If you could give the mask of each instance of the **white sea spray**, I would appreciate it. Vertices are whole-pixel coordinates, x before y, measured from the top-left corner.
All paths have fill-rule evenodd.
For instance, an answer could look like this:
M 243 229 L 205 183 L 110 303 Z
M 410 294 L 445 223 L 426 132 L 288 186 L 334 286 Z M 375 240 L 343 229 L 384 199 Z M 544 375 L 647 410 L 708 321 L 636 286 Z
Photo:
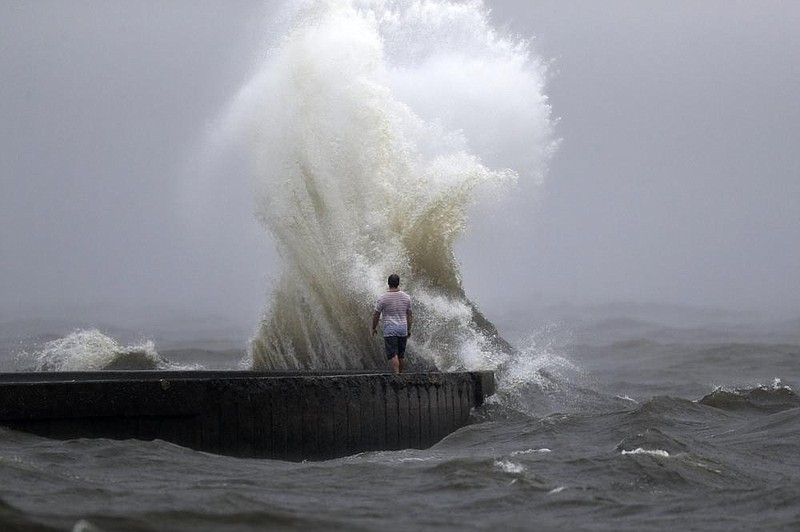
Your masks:
M 417 323 L 408 348 L 411 357 L 442 370 L 496 369 L 509 361 L 512 351 L 464 291 L 453 245 L 467 226 L 470 209 L 477 197 L 490 198 L 520 178 L 538 182 L 555 147 L 549 106 L 544 91 L 546 68 L 522 40 L 502 36 L 492 27 L 488 12 L 481 2 L 313 0 L 287 6 L 282 33 L 225 114 L 217 135 L 245 136 L 254 164 L 257 217 L 274 239 L 284 263 L 260 327 L 253 340 L 250 359 L 255 368 L 338 369 L 383 368 L 382 346 L 371 337 L 365 324 L 377 296 L 384 290 L 388 273 L 399 273 L 402 287 L 414 296 Z

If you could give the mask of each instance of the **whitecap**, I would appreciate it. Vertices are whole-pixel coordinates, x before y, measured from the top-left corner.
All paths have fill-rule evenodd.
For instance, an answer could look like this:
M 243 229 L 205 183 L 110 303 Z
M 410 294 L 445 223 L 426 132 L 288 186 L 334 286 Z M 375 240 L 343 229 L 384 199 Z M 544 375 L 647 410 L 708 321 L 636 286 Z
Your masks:
M 180 369 L 164 360 L 158 353 L 152 340 L 148 340 L 125 346 L 96 329 L 78 329 L 64 337 L 47 342 L 39 349 L 31 353 L 25 353 L 22 358 L 33 358 L 34 371 L 90 371 L 108 369 Z
M 525 471 L 525 467 L 520 464 L 515 463 L 508 460 L 499 460 L 494 462 L 495 467 L 506 473 L 517 474 L 523 473 Z
M 542 453 L 551 453 L 552 451 L 547 448 L 532 449 L 534 448 L 530 449 L 511 452 L 511 456 L 525 455 L 529 454 Z
M 651 450 L 645 449 L 640 447 L 630 451 L 626 450 L 622 450 L 621 453 L 623 455 L 647 455 L 660 457 L 665 458 L 670 458 L 670 453 L 664 450 L 657 449 Z

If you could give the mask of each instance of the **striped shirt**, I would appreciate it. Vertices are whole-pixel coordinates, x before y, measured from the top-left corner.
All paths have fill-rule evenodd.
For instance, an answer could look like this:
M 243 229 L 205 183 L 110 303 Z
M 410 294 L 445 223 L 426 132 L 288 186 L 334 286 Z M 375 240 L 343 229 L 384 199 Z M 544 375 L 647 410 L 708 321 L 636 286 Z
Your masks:
M 403 337 L 408 335 L 407 312 L 410 312 L 412 308 L 411 298 L 406 292 L 399 291 L 385 291 L 378 299 L 374 310 L 382 315 L 383 323 L 383 333 L 384 337 L 395 336 L 399 336 Z

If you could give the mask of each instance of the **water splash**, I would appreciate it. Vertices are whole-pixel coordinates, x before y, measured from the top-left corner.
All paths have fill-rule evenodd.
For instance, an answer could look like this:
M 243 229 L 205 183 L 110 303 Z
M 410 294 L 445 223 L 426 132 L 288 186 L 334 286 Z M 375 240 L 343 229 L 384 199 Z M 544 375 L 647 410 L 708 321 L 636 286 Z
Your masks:
M 122 369 L 140 369 L 144 370 L 165 369 L 179 369 L 165 360 L 158 354 L 152 341 L 145 341 L 134 345 L 124 346 L 95 328 L 75 331 L 62 338 L 47 342 L 39 349 L 31 353 L 21 353 L 17 360 L 32 359 L 35 371 L 84 371 Z
M 526 179 L 539 179 L 553 147 L 549 106 L 543 92 L 546 67 L 530 54 L 526 43 L 497 34 L 481 2 L 316 0 L 288 8 L 286 30 L 229 110 L 226 131 L 232 121 L 246 128 L 256 168 L 257 216 L 275 240 L 285 267 L 251 348 L 252 365 L 257 368 L 343 369 L 385 368 L 382 345 L 369 335 L 368 316 L 390 273 L 400 273 L 402 285 L 414 298 L 417 327 L 409 344 L 409 360 L 419 366 L 444 370 L 497 368 L 508 360 L 513 351 L 465 294 L 452 244 L 466 229 L 469 211 L 477 195 L 486 196 L 520 177 L 512 168 L 524 168 Z
M 563 333 L 560 326 L 544 325 L 520 341 L 520 347 L 501 365 L 495 368 L 496 394 L 486 402 L 491 406 L 484 414 L 487 419 L 502 419 L 508 417 L 515 417 L 519 414 L 530 417 L 546 416 L 557 412 L 562 413 L 594 411 L 611 411 L 630 407 L 630 402 L 617 397 L 610 396 L 599 390 L 595 378 L 578 364 L 569 359 L 568 352 L 559 340 Z

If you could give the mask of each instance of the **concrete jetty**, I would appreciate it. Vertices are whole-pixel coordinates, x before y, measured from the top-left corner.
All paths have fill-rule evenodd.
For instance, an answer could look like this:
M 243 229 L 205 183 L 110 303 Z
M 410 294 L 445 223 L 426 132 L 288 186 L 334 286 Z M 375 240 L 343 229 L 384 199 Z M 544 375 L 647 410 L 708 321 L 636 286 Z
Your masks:
M 284 373 L 252 371 L 99 371 L 93 372 L 12 373 L 0 374 L 0 425 L 56 439 L 93 438 L 163 440 L 194 449 L 232 456 L 300 461 L 329 459 L 366 451 L 429 447 L 468 422 L 471 408 L 482 405 L 484 398 L 494 393 L 493 372 L 413 373 L 397 376 L 381 373 Z

